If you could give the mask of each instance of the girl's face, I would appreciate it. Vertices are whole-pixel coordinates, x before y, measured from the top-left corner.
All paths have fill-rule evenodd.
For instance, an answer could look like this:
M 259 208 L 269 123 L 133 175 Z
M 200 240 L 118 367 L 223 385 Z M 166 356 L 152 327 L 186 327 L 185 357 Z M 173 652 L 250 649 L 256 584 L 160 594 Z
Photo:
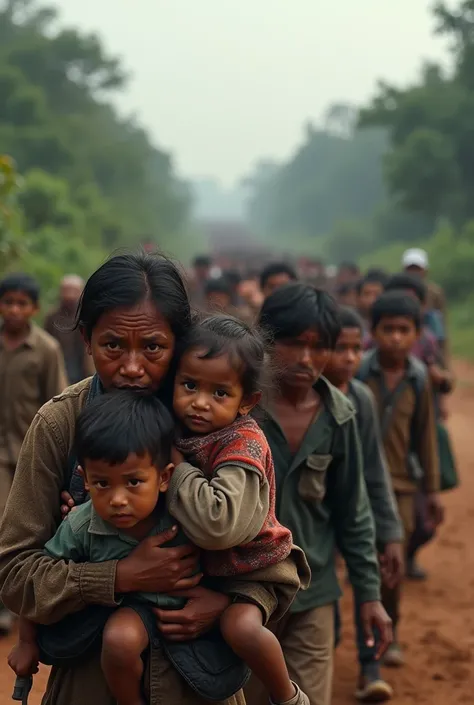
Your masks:
M 259 400 L 258 394 L 245 398 L 240 374 L 231 364 L 227 353 L 216 357 L 203 359 L 206 349 L 192 349 L 183 354 L 175 381 L 174 396 L 174 411 L 182 423 L 194 434 L 205 434 L 230 426 L 238 416 L 248 414 Z
M 96 370 L 105 389 L 119 389 L 128 388 L 140 391 L 156 391 L 160 386 L 169 369 L 175 346 L 175 337 L 167 321 L 152 302 L 144 301 L 134 307 L 126 308 L 117 308 L 102 315 L 93 329 L 91 340 L 86 340 L 87 348 L 92 357 Z

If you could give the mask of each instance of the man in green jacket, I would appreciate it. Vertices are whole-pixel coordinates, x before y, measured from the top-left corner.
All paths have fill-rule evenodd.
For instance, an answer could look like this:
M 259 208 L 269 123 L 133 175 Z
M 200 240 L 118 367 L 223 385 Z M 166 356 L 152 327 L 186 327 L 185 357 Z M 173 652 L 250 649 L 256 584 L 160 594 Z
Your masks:
M 341 594 L 336 573 L 335 557 L 337 548 L 345 559 L 358 604 L 367 645 L 374 646 L 373 628 L 379 630 L 378 656 L 391 642 L 391 622 L 380 602 L 380 583 L 375 543 L 374 525 L 363 476 L 360 446 L 353 405 L 321 376 L 340 332 L 337 304 L 328 294 L 305 284 L 294 283 L 281 288 L 265 300 L 259 322 L 268 330 L 273 340 L 273 360 L 280 371 L 278 389 L 268 406 L 268 411 L 262 424 L 273 454 L 277 486 L 277 511 L 279 520 L 291 529 L 295 543 L 305 551 L 312 573 L 311 587 L 297 595 L 289 613 L 275 626 L 291 676 L 308 695 L 312 705 L 331 705 L 335 606 Z M 246 692 L 249 705 L 263 705 L 269 698 L 252 682 Z

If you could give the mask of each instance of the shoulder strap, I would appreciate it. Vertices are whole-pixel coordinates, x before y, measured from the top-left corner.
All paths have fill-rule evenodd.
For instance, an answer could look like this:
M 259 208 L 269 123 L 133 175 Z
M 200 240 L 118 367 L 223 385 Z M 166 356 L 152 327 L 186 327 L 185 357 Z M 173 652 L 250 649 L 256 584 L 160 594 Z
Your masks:
M 411 380 L 415 395 L 415 410 L 412 421 L 411 432 L 411 444 L 413 444 L 419 425 L 421 410 L 421 398 L 427 382 L 428 376 L 426 365 L 419 360 L 413 357 L 411 358 L 411 362 L 413 373 Z

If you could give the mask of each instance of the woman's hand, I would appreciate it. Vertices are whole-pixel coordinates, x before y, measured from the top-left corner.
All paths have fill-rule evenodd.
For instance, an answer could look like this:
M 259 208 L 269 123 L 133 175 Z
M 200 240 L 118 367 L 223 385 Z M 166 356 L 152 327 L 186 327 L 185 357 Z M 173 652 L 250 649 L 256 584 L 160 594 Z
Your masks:
M 231 597 L 202 587 L 195 587 L 191 589 L 175 591 L 171 594 L 177 597 L 188 598 L 186 606 L 179 610 L 166 610 L 155 608 L 154 611 L 158 618 L 158 627 L 164 636 L 171 641 L 184 641 L 196 638 L 210 630 L 231 603 Z
M 133 592 L 150 592 L 167 593 L 178 590 L 188 590 L 195 587 L 202 577 L 201 573 L 195 573 L 198 569 L 198 549 L 191 545 L 162 548 L 162 545 L 173 539 L 178 531 L 176 526 L 157 535 L 146 538 L 125 558 L 119 561 L 117 565 L 115 585 L 115 592 L 119 594 Z
M 69 492 L 63 491 L 61 494 L 61 499 L 63 503 L 61 506 L 61 513 L 63 519 L 72 511 L 77 508 L 72 497 Z

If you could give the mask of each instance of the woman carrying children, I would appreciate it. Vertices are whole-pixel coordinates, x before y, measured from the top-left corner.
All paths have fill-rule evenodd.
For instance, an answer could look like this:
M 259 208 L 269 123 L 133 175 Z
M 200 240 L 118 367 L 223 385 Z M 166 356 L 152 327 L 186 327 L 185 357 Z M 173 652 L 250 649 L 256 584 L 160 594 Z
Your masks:
M 154 392 L 166 403 L 171 404 L 174 351 L 190 325 L 190 310 L 185 288 L 177 269 L 168 260 L 140 254 L 115 256 L 93 274 L 87 283 L 78 313 L 78 320 L 97 372 L 97 377 L 74 385 L 39 411 L 27 435 L 19 460 L 12 490 L 1 529 L 0 554 L 1 599 L 12 611 L 34 622 L 52 624 L 91 605 L 118 606 L 119 596 L 139 592 L 176 593 L 189 600 L 183 610 L 156 610 L 159 629 L 165 638 L 178 642 L 197 637 L 217 623 L 235 596 L 235 585 L 228 595 L 201 587 L 197 551 L 190 545 L 167 548 L 161 547 L 175 537 L 176 529 L 145 539 L 126 559 L 96 563 L 69 563 L 46 556 L 42 548 L 54 534 L 61 520 L 59 494 L 69 487 L 71 458 L 76 418 L 87 403 L 100 394 L 117 389 Z M 113 701 L 102 673 L 99 655 L 68 669 L 53 669 L 43 705 L 78 705 L 88 701 L 98 705 L 112 705 Z M 166 699 L 184 705 L 196 705 L 204 702 L 187 684 L 164 655 L 159 644 L 152 644 L 145 685 L 147 700 L 151 705 Z M 248 582 L 244 597 L 259 605 L 265 620 L 275 609 L 274 598 L 257 584 L 252 596 L 252 586 Z M 228 703 L 244 702 L 239 692 Z

